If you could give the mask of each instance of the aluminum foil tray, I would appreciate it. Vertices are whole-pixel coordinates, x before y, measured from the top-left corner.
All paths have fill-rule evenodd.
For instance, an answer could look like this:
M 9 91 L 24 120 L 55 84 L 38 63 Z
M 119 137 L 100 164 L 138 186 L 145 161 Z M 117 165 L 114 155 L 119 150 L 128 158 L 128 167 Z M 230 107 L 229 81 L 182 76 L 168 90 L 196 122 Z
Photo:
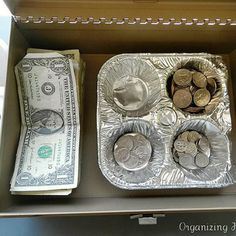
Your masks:
M 115 56 L 106 62 L 102 67 L 98 75 L 97 90 L 97 126 L 98 148 L 98 161 L 100 169 L 109 182 L 122 189 L 150 189 L 195 188 L 217 188 L 226 186 L 235 182 L 232 174 L 230 132 L 232 127 L 231 120 L 229 98 L 227 90 L 228 71 L 220 56 L 203 53 L 196 54 L 123 54 Z M 206 107 L 205 111 L 197 114 L 184 111 L 175 106 L 168 92 L 168 80 L 179 68 L 193 68 L 201 72 L 208 77 L 214 76 L 218 85 L 218 91 Z M 189 169 L 184 168 L 173 159 L 173 143 L 177 136 L 187 130 L 194 130 L 204 135 L 209 140 L 211 152 L 209 165 L 205 168 Z M 122 135 L 130 133 L 141 134 L 150 142 L 152 149 L 151 156 L 146 165 L 133 171 L 122 167 L 116 160 L 114 154 L 116 142 Z M 123 86 L 122 96 L 127 96 L 131 103 L 127 104 L 120 98 L 120 86 Z

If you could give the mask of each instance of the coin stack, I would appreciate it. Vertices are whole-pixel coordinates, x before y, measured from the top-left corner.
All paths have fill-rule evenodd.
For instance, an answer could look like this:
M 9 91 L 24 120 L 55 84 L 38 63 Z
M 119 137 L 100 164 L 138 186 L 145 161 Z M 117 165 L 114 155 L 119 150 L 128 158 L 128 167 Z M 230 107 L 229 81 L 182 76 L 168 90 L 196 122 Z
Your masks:
M 217 90 L 217 84 L 214 78 L 208 78 L 202 73 L 193 69 L 188 69 L 182 68 L 177 70 L 174 74 L 172 79 L 171 84 L 170 94 L 173 101 L 176 106 L 186 112 L 195 113 L 201 113 L 205 111 L 205 108 L 209 103 Z
M 176 140 L 174 141 L 173 154 L 173 159 L 183 167 L 188 169 L 193 170 L 200 168 L 203 168 L 208 166 L 210 161 L 210 144 L 207 138 L 203 135 L 196 131 L 185 131 L 177 136 Z
M 116 142 L 114 146 L 114 157 L 117 163 L 123 168 L 130 171 L 136 171 L 142 169 L 147 166 L 148 163 L 151 156 L 152 150 L 152 149 L 151 145 L 148 139 L 141 134 L 139 133 L 127 133 L 119 138 Z

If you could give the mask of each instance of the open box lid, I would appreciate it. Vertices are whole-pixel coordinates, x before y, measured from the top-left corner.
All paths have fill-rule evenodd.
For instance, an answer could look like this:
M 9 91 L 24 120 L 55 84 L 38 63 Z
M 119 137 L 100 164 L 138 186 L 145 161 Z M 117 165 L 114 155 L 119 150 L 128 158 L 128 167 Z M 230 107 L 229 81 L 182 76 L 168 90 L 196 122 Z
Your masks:
M 97 1 L 93 0 L 59 0 L 61 1 L 53 0 L 4 0 L 13 15 L 23 18 L 31 17 L 35 18 L 42 17 L 48 18 L 57 17 L 63 19 L 67 18 L 72 19 L 80 17 L 84 19 L 100 19 L 107 20 L 116 18 L 117 19 L 125 19 L 128 21 L 131 19 L 137 19 L 141 21 L 148 22 L 148 20 L 158 19 L 162 19 L 174 22 L 178 19 L 187 20 L 203 20 L 213 22 L 225 22 L 228 24 L 236 25 L 236 0 L 194 0 L 190 1 L 186 0 L 181 1 L 177 0 L 101 0 Z

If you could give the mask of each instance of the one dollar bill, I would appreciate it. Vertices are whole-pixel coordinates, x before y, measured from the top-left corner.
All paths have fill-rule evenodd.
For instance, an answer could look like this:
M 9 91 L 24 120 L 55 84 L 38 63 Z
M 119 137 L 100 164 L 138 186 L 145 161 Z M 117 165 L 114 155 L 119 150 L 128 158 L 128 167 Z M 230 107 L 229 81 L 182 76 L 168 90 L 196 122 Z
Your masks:
M 74 69 L 72 60 L 58 53 L 53 52 L 51 53 L 28 53 L 17 66 L 15 70 L 16 74 L 21 111 L 22 125 L 20 139 L 17 154 L 15 168 L 11 183 L 11 190 L 14 194 L 26 192 L 37 195 L 49 190 L 48 194 L 57 194 L 57 190 L 60 190 L 62 194 L 70 193 L 73 188 L 77 187 L 78 181 L 78 164 L 79 160 L 80 128 L 79 107 Z

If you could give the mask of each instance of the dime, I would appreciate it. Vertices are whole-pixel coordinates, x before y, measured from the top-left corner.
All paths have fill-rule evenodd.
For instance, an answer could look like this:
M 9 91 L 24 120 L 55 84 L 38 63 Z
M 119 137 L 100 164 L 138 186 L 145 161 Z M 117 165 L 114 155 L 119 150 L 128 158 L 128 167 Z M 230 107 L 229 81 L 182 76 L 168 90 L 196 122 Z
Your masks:
M 209 151 L 207 150 L 210 149 L 210 145 L 208 139 L 205 137 L 201 137 L 203 138 L 199 139 L 198 144 L 198 148 L 203 152 Z
M 179 159 L 179 163 L 182 167 L 193 170 L 196 169 L 197 169 L 197 167 L 194 162 L 194 157 L 192 155 L 188 154 L 184 154 L 180 156 Z
M 120 137 L 114 146 L 114 157 L 117 163 L 123 168 L 130 171 L 136 171 L 146 167 L 150 159 L 152 151 L 152 148 L 150 143 L 142 134 L 138 133 L 129 133 Z
M 191 142 L 195 143 L 197 141 L 202 137 L 197 131 L 190 131 L 188 134 L 188 141 Z
M 188 139 L 189 131 L 186 131 L 184 132 L 178 136 L 178 139 L 182 140 L 186 142 L 188 141 Z
M 175 147 L 176 151 L 181 152 L 185 152 L 185 151 L 187 147 L 188 142 L 177 139 L 176 141 L 175 139 L 174 145 L 174 149 Z
M 209 157 L 202 153 L 198 153 L 195 158 L 195 162 L 198 167 L 203 168 L 209 165 Z
M 178 153 L 174 148 L 173 150 L 173 157 L 174 161 L 178 163 L 179 162 L 179 158 Z
M 199 89 L 195 92 L 194 97 L 194 103 L 198 106 L 203 107 L 201 106 L 206 106 L 209 102 L 211 97 L 210 92 L 206 89 Z
M 207 88 L 211 94 L 213 96 L 215 93 L 217 89 L 217 85 L 215 79 L 211 78 L 208 78 L 207 81 L 208 85 L 207 83 Z
M 194 157 L 197 155 L 198 151 L 197 146 L 194 144 L 196 143 L 188 142 L 187 145 L 185 152 L 186 153 L 192 155 Z
M 187 86 L 191 83 L 192 79 L 192 73 L 187 69 L 181 69 L 177 70 L 174 74 L 173 79 L 176 84 L 183 87 Z
M 203 73 L 199 72 L 197 72 L 197 71 L 193 73 L 193 82 L 197 87 L 201 88 L 205 88 L 207 85 L 207 79 Z
M 192 96 L 190 92 L 183 89 L 181 89 L 176 91 L 173 97 L 173 101 L 175 105 L 179 108 L 185 108 L 189 106 L 192 102 Z

